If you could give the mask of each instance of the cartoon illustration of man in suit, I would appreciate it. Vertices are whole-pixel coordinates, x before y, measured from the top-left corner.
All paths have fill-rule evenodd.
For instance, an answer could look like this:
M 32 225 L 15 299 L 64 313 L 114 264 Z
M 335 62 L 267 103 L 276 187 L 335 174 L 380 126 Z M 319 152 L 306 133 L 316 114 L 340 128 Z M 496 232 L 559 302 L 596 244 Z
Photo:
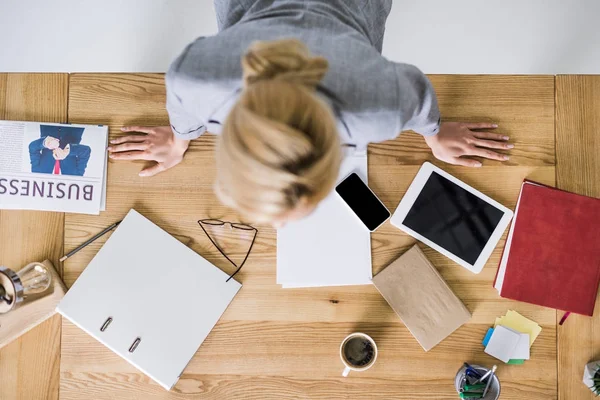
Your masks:
M 83 176 L 85 172 L 91 153 L 91 147 L 79 144 L 85 128 L 71 127 L 63 127 L 47 125 L 40 125 L 40 138 L 33 141 L 29 144 L 29 150 L 32 172 L 60 175 L 70 175 Z

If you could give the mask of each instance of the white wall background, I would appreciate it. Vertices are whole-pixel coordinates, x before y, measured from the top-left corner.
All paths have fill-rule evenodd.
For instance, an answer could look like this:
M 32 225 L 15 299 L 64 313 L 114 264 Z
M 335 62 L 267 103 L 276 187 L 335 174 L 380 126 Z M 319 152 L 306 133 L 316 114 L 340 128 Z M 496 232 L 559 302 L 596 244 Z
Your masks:
M 190 42 L 198 36 L 216 33 L 217 27 L 212 0 L 0 0 L 0 72 L 165 72 L 169 64 L 183 49 Z
M 395 60 L 415 64 L 428 73 L 503 74 L 600 74 L 600 0 L 394 0 L 393 12 L 387 22 L 383 53 Z
M 427 73 L 572 74 L 600 74 L 600 0 L 395 0 L 387 25 L 384 54 L 394 60 L 415 64 Z M 217 30 L 212 0 L 0 0 L 0 72 L 163 72 L 186 44 L 198 36 L 213 34 Z

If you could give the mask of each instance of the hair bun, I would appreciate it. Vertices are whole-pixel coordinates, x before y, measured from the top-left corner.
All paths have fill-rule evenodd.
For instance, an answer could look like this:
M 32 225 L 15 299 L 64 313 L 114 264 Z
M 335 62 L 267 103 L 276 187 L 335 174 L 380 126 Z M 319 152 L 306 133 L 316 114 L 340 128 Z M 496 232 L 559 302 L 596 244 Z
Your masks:
M 313 88 L 322 80 L 328 69 L 328 61 L 322 57 L 313 57 L 305 44 L 296 39 L 285 39 L 276 41 L 254 42 L 242 58 L 243 79 L 246 86 L 259 81 L 268 80 L 279 80 L 299 84 Z

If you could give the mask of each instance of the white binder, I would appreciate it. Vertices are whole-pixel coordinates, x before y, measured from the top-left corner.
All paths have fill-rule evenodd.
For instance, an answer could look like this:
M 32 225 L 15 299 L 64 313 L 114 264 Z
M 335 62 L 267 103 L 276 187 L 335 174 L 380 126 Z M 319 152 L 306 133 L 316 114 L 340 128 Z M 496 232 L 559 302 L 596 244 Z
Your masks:
M 137 212 L 132 209 L 74 284 L 57 307 L 58 312 L 168 390 L 175 384 L 186 366 L 242 286 L 235 280 L 225 281 L 229 276 Z

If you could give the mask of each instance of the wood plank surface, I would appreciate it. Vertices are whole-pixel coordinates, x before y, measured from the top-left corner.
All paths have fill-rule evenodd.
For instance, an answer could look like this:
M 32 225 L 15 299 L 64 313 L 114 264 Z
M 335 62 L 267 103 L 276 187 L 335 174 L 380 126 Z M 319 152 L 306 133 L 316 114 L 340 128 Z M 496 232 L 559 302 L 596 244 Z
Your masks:
M 558 188 L 600 199 L 600 76 L 557 76 L 556 81 L 556 133 L 557 157 L 556 177 Z M 576 399 L 581 400 L 596 398 L 582 382 L 584 366 L 589 362 L 600 360 L 600 321 L 597 317 L 600 309 L 599 300 L 597 300 L 594 317 L 571 315 L 564 325 L 558 327 L 558 357 L 559 399 L 564 400 Z M 563 312 L 557 312 L 557 321 L 562 317 Z
M 480 275 L 473 275 L 425 246 L 420 246 L 473 314 L 473 320 L 426 354 L 373 287 L 282 289 L 276 284 L 275 230 L 261 225 L 253 253 L 238 276 L 243 288 L 191 362 L 174 389 L 169 393 L 71 324 L 64 320 L 61 365 L 61 399 L 238 399 L 457 399 L 452 379 L 464 360 L 489 366 L 499 362 L 483 353 L 481 339 L 496 317 L 513 308 L 540 323 L 544 329 L 532 349 L 532 359 L 521 366 L 500 366 L 498 374 L 502 384 L 502 399 L 556 399 L 556 311 L 500 298 L 492 285 L 501 251 L 497 249 Z M 369 147 L 369 184 L 391 210 L 395 208 L 423 160 L 432 161 L 506 205 L 513 208 L 523 179 L 527 177 L 549 184 L 555 184 L 554 99 L 554 77 L 494 76 L 431 76 L 445 121 L 493 121 L 499 124 L 498 132 L 509 135 L 516 146 L 508 163 L 486 161 L 481 169 L 454 168 L 433 160 L 422 138 L 410 132 L 393 141 Z M 193 142 L 181 166 L 152 178 L 140 178 L 137 174 L 145 163 L 131 162 L 109 162 L 107 210 L 99 216 L 67 215 L 65 223 L 65 246 L 68 251 L 95 233 L 124 216 L 132 206 L 224 271 L 232 269 L 204 235 L 195 220 L 208 217 L 239 221 L 235 214 L 218 203 L 212 191 L 215 169 L 213 155 L 216 139 L 209 134 Z M 169 123 L 164 107 L 163 76 L 152 74 L 73 74 L 70 79 L 69 122 L 108 124 L 111 137 L 119 136 L 122 125 L 163 125 Z M 341 378 L 342 366 L 338 355 L 339 343 L 348 333 L 358 330 L 373 335 L 381 351 L 375 367 L 364 373 Z M 414 240 L 388 224 L 372 235 L 373 265 L 375 274 L 412 245 Z M 106 236 L 65 262 L 64 279 L 70 286 L 106 240 Z M 228 231 L 214 232 L 233 257 L 241 257 L 248 240 Z
M 55 316 L 0 350 L 0 400 L 58 399 L 61 319 L 59 316 Z M 35 212 L 29 211 L 0 211 L 0 264 L 13 268 L 19 268 L 32 261 L 43 261 L 48 258 L 58 267 L 58 258 L 62 255 L 64 219 L 62 213 Z M 67 122 L 67 112 L 68 74 L 0 74 L 0 119 L 41 121 L 48 122 Z

